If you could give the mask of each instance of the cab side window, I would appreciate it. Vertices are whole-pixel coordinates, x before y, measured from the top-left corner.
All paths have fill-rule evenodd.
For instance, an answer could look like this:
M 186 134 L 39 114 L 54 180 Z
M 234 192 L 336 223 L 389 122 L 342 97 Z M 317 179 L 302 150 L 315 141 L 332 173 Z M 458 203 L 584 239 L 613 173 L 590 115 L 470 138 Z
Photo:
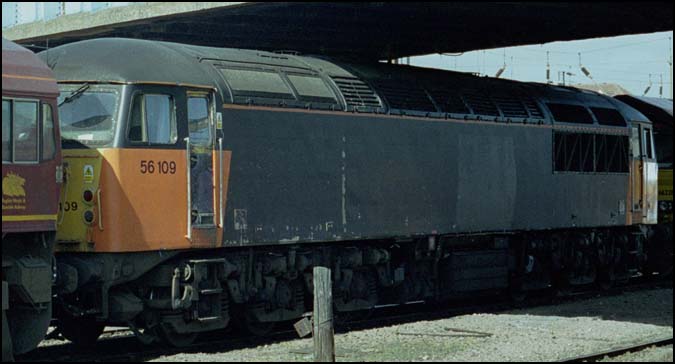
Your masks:
M 188 118 L 190 138 L 191 143 L 198 145 L 202 145 L 206 146 L 210 145 L 211 138 L 210 131 L 210 125 L 208 103 L 208 99 L 205 97 L 189 97 L 188 102 Z
M 177 133 L 174 100 L 172 96 L 159 94 L 136 94 L 133 99 L 128 131 L 128 140 L 133 143 L 142 144 L 174 144 L 177 140 Z
M 643 144 L 645 148 L 644 152 L 644 156 L 648 159 L 653 159 L 654 157 L 652 145 L 653 145 L 652 141 L 652 137 L 651 130 L 646 128 L 644 129 L 643 130 L 644 137 L 643 142 Z
M 51 105 L 43 104 L 37 100 L 15 99 L 3 99 L 2 143 L 2 161 L 12 163 L 37 163 L 41 160 L 49 160 L 54 158 L 56 152 L 55 129 Z M 39 113 L 42 106 L 42 114 Z
M 13 106 L 13 129 L 12 138 L 14 142 L 14 162 L 38 162 L 38 102 L 28 101 L 14 101 Z
M 47 104 L 42 104 L 43 118 L 43 122 L 42 139 L 43 143 L 42 160 L 50 160 L 54 158 L 56 150 L 55 143 L 55 136 L 54 123 L 52 109 L 51 105 Z
M 636 159 L 642 156 L 641 146 L 642 144 L 641 138 L 638 126 L 633 126 L 631 129 L 631 153 L 633 158 Z

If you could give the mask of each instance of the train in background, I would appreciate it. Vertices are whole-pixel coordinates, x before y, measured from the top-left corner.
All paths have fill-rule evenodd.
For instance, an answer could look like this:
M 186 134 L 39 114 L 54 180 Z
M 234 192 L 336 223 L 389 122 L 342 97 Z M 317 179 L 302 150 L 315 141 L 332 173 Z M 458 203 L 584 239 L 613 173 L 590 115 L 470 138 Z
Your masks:
M 53 72 L 31 51 L 3 38 L 2 43 L 2 361 L 13 360 L 13 354 L 20 354 L 34 349 L 43 338 L 52 317 L 52 286 L 55 273 L 53 262 L 54 256 L 53 252 L 57 218 L 60 187 L 62 180 L 61 151 L 56 102 L 59 92 Z
M 276 323 L 297 319 L 311 307 L 312 266 L 327 265 L 333 269 L 335 311 L 339 314 L 368 310 L 382 304 L 443 300 L 507 292 L 517 299 L 533 291 L 554 288 L 562 292 L 592 284 L 608 286 L 641 274 L 663 273 L 663 250 L 646 239 L 657 222 L 657 166 L 651 121 L 618 99 L 571 88 L 484 78 L 458 73 L 379 63 L 355 64 L 317 57 L 292 56 L 252 50 L 222 49 L 128 39 L 95 39 L 53 48 L 40 54 L 58 78 L 65 176 L 58 233 L 54 315 L 65 338 L 83 344 L 95 341 L 105 325 L 126 325 L 145 341 L 161 340 L 172 346 L 188 345 L 202 332 L 224 328 L 236 320 L 253 333 L 268 332 Z

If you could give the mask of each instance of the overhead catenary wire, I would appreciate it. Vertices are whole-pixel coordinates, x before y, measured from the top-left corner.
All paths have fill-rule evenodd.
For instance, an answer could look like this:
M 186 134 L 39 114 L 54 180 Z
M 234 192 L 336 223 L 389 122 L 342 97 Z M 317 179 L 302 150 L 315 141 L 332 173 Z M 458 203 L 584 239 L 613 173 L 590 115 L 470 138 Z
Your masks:
M 593 78 L 591 75 L 589 70 L 585 67 L 583 65 L 581 61 L 581 52 L 578 53 L 579 57 L 579 67 L 583 74 L 594 82 L 597 83 Z
M 557 72 L 560 79 L 560 72 L 565 72 L 565 83 L 583 81 L 572 76 L 573 69 L 577 69 L 576 76 L 585 76 L 595 84 L 620 83 L 635 85 L 648 83 L 649 75 L 658 75 L 668 71 L 672 80 L 672 50 L 666 58 L 656 59 L 653 49 L 648 52 L 638 51 L 639 46 L 668 40 L 668 46 L 664 50 L 672 47 L 672 37 L 661 37 L 643 41 L 618 44 L 613 39 L 598 47 L 580 46 L 576 52 L 555 50 L 556 44 L 541 45 L 534 50 L 534 46 L 508 47 L 472 51 L 461 54 L 457 53 L 453 54 L 454 70 L 461 72 L 469 72 L 486 76 L 505 78 L 504 72 L 510 69 L 510 78 L 514 79 L 515 57 L 511 54 L 511 61 L 507 64 L 504 58 L 507 49 L 517 55 L 517 64 L 528 70 L 539 68 L 545 63 L 546 71 L 545 77 L 540 78 L 528 71 L 521 75 L 522 81 L 531 82 L 542 82 L 553 83 L 552 72 Z M 473 64 L 462 62 L 462 55 L 476 54 Z M 665 80 L 652 80 L 652 88 L 656 90 L 655 83 L 673 86 L 673 82 Z M 638 90 L 631 86 L 634 93 L 639 94 L 643 91 L 645 86 Z M 502 56 L 502 62 L 495 61 L 498 51 Z M 591 58 L 580 53 L 587 53 L 596 54 Z M 606 52 L 608 57 L 597 55 L 602 51 Z M 669 70 L 661 70 L 661 65 L 669 68 Z M 622 51 L 613 52 L 614 48 Z M 575 62 L 570 58 L 575 55 Z M 633 59 L 640 56 L 644 59 Z
M 596 70 L 595 75 L 599 74 L 610 73 L 618 73 L 627 75 L 640 76 L 647 76 L 651 73 L 646 72 L 642 72 L 636 71 L 630 68 L 620 69 L 622 68 L 601 68 L 600 70 Z M 569 68 L 574 66 L 572 64 L 566 63 L 551 63 L 546 66 L 562 68 Z M 519 57 L 518 62 L 519 65 L 537 66 L 543 62 L 522 62 Z M 499 63 L 493 62 L 489 62 L 485 65 L 488 67 L 500 67 L 504 65 Z M 588 64 L 584 66 L 590 72 L 589 68 L 595 64 Z M 469 67 L 465 65 L 462 67 L 466 68 Z
M 660 38 L 642 41 L 638 42 L 607 47 L 596 48 L 586 49 L 579 50 L 584 53 L 591 53 L 608 50 L 642 45 L 665 40 L 672 39 L 669 37 L 663 37 L 665 38 Z M 567 51 L 562 51 L 546 49 L 536 50 L 538 49 L 529 49 L 524 47 L 532 47 L 530 46 L 523 46 L 518 49 L 521 51 L 538 53 L 547 52 L 559 54 L 577 55 L 579 51 L 575 52 Z M 540 47 L 548 47 L 545 45 L 540 45 Z
M 638 42 L 628 44 L 624 44 L 615 46 L 600 48 L 588 50 L 585 50 L 584 53 L 590 53 L 609 50 L 622 48 L 636 46 L 642 45 L 669 39 L 668 37 L 664 37 L 666 38 L 661 38 L 649 40 Z
M 650 90 L 652 85 L 651 74 L 649 76 L 649 83 L 647 87 L 643 93 L 643 96 L 646 96 Z
M 497 78 L 499 78 L 505 70 L 507 66 L 506 63 L 506 51 L 504 48 L 503 59 L 503 65 L 497 72 L 494 77 Z
M 511 65 L 510 69 L 511 75 L 510 74 L 511 79 L 514 79 L 515 67 L 514 56 L 511 56 Z
M 639 65 L 657 63 L 663 63 L 663 59 L 659 61 L 645 61 L 623 62 L 616 63 L 608 62 L 586 62 L 586 67 L 593 67 L 599 65 L 605 64 L 628 65 Z M 530 65 L 534 66 L 541 65 L 543 61 L 539 60 L 520 56 L 518 59 L 518 64 L 523 65 Z M 605 68 L 603 67 L 601 71 L 604 72 L 610 70 L 620 72 L 624 72 L 628 74 L 636 74 L 647 75 L 647 72 L 636 72 L 628 68 L 624 69 L 614 68 Z M 488 67 L 498 67 L 504 64 L 497 62 L 487 62 L 484 64 Z M 550 63 L 550 66 L 563 67 L 568 68 L 566 67 L 572 66 L 568 63 Z M 578 54 L 578 52 L 574 54 Z

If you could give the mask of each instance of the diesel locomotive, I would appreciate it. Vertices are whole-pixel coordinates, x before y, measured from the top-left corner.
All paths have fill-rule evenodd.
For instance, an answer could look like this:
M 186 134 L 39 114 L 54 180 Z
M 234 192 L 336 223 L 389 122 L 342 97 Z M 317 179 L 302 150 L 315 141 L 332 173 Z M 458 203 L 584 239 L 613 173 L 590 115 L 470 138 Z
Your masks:
M 53 251 L 58 208 L 59 192 L 62 174 L 56 98 L 60 93 L 52 71 L 31 51 L 3 38 L 2 44 L 2 361 L 13 359 L 13 355 L 33 350 L 43 338 L 52 316 Z
M 57 266 L 54 315 L 64 336 L 83 345 L 96 339 L 106 324 L 131 326 L 141 340 L 161 340 L 174 347 L 191 343 L 198 333 L 238 324 L 255 333 L 265 333 L 277 323 L 296 319 L 311 308 L 312 266 L 325 265 L 332 267 L 336 314 L 366 311 L 383 304 L 445 300 L 484 294 L 509 293 L 517 299 L 531 291 L 554 287 L 561 292 L 591 284 L 610 285 L 637 275 L 660 272 L 663 252 L 652 247 L 646 238 L 657 217 L 657 167 L 650 120 L 618 99 L 572 88 L 494 79 L 450 72 L 374 62 L 369 64 L 249 50 L 211 48 L 164 42 L 123 39 L 96 39 L 64 45 L 39 53 L 58 78 L 65 176 L 56 246 Z

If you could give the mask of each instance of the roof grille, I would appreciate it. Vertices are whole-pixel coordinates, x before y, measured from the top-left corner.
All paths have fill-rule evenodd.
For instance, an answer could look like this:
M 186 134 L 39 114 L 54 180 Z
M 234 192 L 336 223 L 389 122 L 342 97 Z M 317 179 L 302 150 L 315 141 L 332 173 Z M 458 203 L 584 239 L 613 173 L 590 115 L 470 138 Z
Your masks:
M 626 124 L 625 120 L 618 110 L 614 109 L 598 107 L 591 107 L 591 111 L 595 116 L 599 124 L 603 125 L 618 126 L 625 126 Z
M 448 90 L 438 89 L 430 89 L 429 92 L 431 96 L 434 100 L 442 112 L 448 113 L 463 114 L 469 114 L 470 112 L 459 95 L 456 93 Z
M 436 109 L 426 93 L 421 87 L 414 84 L 385 79 L 373 80 L 374 85 L 378 91 L 386 100 L 390 108 L 404 110 L 411 110 L 429 112 L 436 112 Z
M 535 118 L 544 119 L 544 117 L 543 113 L 537 104 L 531 97 L 527 96 L 523 96 L 522 101 L 526 108 L 531 118 Z
M 334 77 L 333 79 L 343 95 L 348 106 L 357 107 L 366 107 L 381 108 L 382 106 L 380 99 L 368 85 L 358 79 L 352 78 L 348 78 Z
M 465 100 L 468 105 L 472 110 L 474 114 L 483 115 L 496 116 L 500 116 L 499 111 L 494 103 L 490 99 L 486 94 L 480 93 L 476 91 L 473 91 L 464 93 Z
M 521 118 L 528 118 L 528 113 L 523 104 L 520 100 L 511 96 L 507 95 L 493 95 L 492 99 L 496 104 L 501 111 L 504 117 Z

